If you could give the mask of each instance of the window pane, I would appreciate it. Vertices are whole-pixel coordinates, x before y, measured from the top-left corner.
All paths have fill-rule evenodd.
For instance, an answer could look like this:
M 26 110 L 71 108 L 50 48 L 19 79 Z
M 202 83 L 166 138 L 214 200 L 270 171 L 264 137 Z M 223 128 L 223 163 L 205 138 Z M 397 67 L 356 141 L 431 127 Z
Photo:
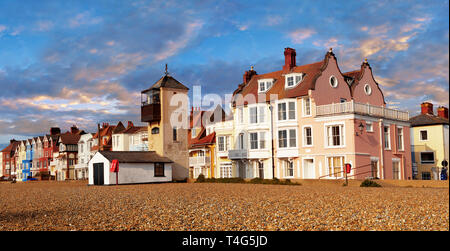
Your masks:
M 250 109 L 250 123 L 257 123 L 257 107 L 253 107 L 251 108 Z
M 290 129 L 289 132 L 289 136 L 290 138 L 289 143 L 289 147 L 296 147 L 296 130 L 294 129 Z
M 305 115 L 311 115 L 311 109 L 310 98 L 306 98 L 308 99 L 305 99 Z
M 294 81 L 293 77 L 288 77 L 288 86 L 293 86 L 294 85 Z
M 263 108 L 262 106 L 258 108 L 259 116 L 259 123 L 264 123 L 265 119 L 265 115 L 264 106 Z
M 287 131 L 285 130 L 283 130 L 278 132 L 279 136 L 278 134 L 279 140 L 279 146 L 280 148 L 284 148 L 287 147 Z
M 289 102 L 289 119 L 295 119 L 295 102 Z
M 281 103 L 279 104 L 278 105 L 278 120 L 286 120 L 286 103 Z
M 260 132 L 260 134 L 259 138 L 260 142 L 259 149 L 265 149 L 265 132 Z
M 250 133 L 250 139 L 251 149 L 258 149 L 258 133 Z

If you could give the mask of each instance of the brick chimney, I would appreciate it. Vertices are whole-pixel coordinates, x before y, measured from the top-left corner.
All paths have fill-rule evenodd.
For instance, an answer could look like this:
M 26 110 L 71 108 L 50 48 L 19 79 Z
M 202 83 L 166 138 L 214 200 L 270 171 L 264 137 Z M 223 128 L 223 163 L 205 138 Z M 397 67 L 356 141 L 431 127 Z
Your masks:
M 440 106 L 442 107 L 438 107 L 437 112 L 439 117 L 447 119 L 449 118 L 448 115 L 449 115 L 448 110 L 448 108 L 444 107 Z
M 127 129 L 134 127 L 134 123 L 133 125 L 132 121 L 128 121 Z
M 61 134 L 61 131 L 59 127 L 52 127 L 50 130 L 50 135 L 56 135 Z
M 285 58 L 285 64 L 283 67 L 283 71 L 289 71 L 294 67 L 296 66 L 296 53 L 295 49 L 291 48 L 287 47 L 289 48 L 285 48 L 284 52 Z
M 75 134 L 79 132 L 79 128 L 78 130 L 77 126 L 73 125 L 70 129 L 72 134 Z
M 11 139 L 10 142 L 11 145 L 13 143 L 17 141 L 15 139 Z
M 421 105 L 421 114 L 428 114 L 433 115 L 433 104 L 432 104 L 428 102 L 423 102 Z
M 251 70 L 245 72 L 243 76 L 243 83 L 246 84 L 249 82 L 254 75 L 257 75 L 256 71 L 253 70 L 253 66 L 252 65 Z

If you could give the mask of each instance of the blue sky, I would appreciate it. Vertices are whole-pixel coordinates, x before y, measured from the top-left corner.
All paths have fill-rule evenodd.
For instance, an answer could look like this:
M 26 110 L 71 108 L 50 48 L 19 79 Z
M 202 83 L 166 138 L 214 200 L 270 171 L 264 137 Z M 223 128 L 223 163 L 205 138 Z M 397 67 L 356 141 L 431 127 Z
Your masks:
M 322 60 L 329 47 L 333 47 L 342 71 L 357 70 L 366 56 L 385 95 L 388 106 L 409 111 L 413 115 L 419 112 L 421 102 L 428 101 L 448 107 L 449 90 L 449 1 L 191 1 L 92 1 L 26 1 L 0 0 L 0 143 L 8 142 L 10 138 L 25 138 L 46 133 L 51 126 L 60 126 L 64 132 L 74 123 L 84 130 L 94 131 L 98 122 L 139 121 L 139 93 L 159 79 L 164 71 L 164 64 L 168 62 L 170 74 L 192 89 L 192 85 L 202 85 L 202 94 L 211 93 L 223 94 L 232 92 L 242 80 L 242 74 L 253 65 L 259 74 L 281 69 L 284 60 L 283 51 L 285 47 L 296 48 L 298 66 Z

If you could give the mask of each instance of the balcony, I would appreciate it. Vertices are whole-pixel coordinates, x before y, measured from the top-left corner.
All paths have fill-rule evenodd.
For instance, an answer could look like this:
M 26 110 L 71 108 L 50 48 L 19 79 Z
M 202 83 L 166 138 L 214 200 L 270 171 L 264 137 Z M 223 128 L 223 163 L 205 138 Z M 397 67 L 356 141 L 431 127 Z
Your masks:
M 234 150 L 229 150 L 228 153 L 228 157 L 230 160 L 247 159 L 248 157 L 248 150 L 246 149 L 236 149 Z
M 352 101 L 348 102 L 336 103 L 325 105 L 316 106 L 316 116 L 325 116 L 341 114 L 349 113 L 353 114 L 366 115 L 374 117 L 396 120 L 401 121 L 409 121 L 409 112 L 400 111 L 379 106 L 375 106 L 368 104 L 359 103 Z
M 189 165 L 191 166 L 195 166 L 210 165 L 210 157 L 204 156 L 198 156 L 194 157 L 189 157 Z
M 159 103 L 151 104 L 147 104 L 143 103 L 143 104 L 141 107 L 141 122 L 151 122 L 160 121 L 161 119 L 161 107 Z

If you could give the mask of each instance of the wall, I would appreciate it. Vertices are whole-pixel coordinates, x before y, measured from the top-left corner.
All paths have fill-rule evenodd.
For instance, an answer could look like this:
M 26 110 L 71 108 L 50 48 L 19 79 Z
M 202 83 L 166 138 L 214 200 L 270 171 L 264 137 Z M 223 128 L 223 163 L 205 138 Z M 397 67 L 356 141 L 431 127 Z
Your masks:
M 172 168 L 170 163 L 165 163 L 165 177 L 154 177 L 154 163 L 119 163 L 119 171 L 118 175 L 119 179 L 119 184 L 145 183 L 158 182 L 168 182 L 172 181 Z M 96 153 L 89 163 L 89 185 L 94 185 L 93 175 L 93 163 L 104 163 L 104 185 L 112 185 L 116 184 L 116 173 L 110 172 L 110 164 L 109 160 L 105 158 L 99 153 Z

